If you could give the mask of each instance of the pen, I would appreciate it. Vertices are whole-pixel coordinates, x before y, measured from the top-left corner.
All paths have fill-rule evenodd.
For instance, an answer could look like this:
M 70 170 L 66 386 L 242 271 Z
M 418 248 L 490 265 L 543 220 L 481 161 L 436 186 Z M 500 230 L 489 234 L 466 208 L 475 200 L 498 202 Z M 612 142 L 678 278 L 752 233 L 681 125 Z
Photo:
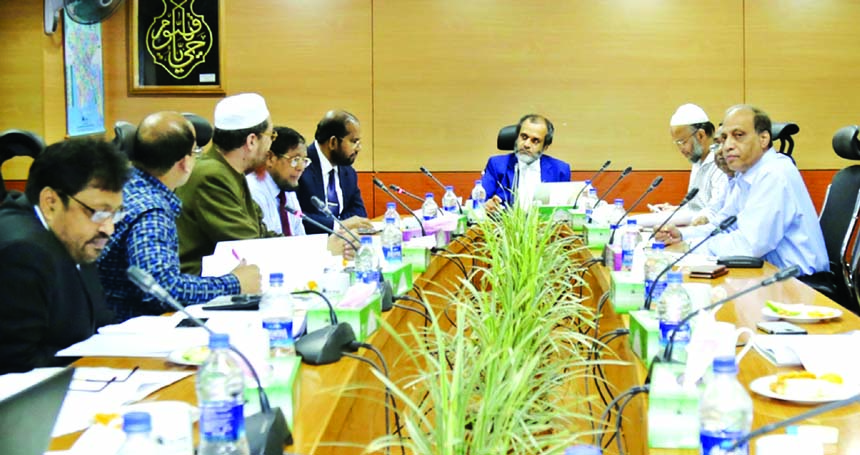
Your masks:
M 241 258 L 235 249 L 232 249 L 232 254 L 236 259 L 236 260 L 240 261 L 242 260 Z

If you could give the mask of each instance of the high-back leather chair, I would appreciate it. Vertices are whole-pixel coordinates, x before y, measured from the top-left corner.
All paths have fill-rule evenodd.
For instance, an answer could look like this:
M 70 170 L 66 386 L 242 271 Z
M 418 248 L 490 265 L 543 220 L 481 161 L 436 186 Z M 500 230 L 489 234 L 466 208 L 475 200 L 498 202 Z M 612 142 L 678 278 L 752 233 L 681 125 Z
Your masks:
M 780 143 L 778 151 L 790 157 L 792 156 L 794 145 L 794 139 L 791 137 L 799 132 L 799 127 L 796 123 L 788 122 L 772 122 L 771 134 L 774 142 L 779 141 Z
M 133 159 L 134 145 L 137 128 L 135 125 L 125 121 L 117 121 L 114 127 L 115 135 L 113 142 L 117 147 L 121 151 L 127 155 L 129 159 Z M 197 147 L 204 147 L 210 142 L 214 132 L 211 125 L 207 120 L 200 116 L 192 113 L 183 113 L 182 115 L 191 122 L 195 130 L 196 141 Z
M 497 148 L 502 151 L 513 151 L 514 149 L 516 138 L 516 133 L 517 125 L 509 125 L 501 128 L 498 134 L 497 141 Z
M 198 115 L 191 113 L 183 113 L 182 115 L 191 122 L 195 129 L 196 139 L 196 143 L 198 147 L 205 147 L 212 139 L 214 132 L 212 125 L 204 118 Z
M 29 156 L 34 158 L 45 149 L 45 144 L 40 136 L 32 132 L 23 130 L 11 129 L 0 133 L 0 165 L 7 160 L 16 156 Z M 4 180 L 0 171 L 0 200 L 4 199 L 7 193 Z

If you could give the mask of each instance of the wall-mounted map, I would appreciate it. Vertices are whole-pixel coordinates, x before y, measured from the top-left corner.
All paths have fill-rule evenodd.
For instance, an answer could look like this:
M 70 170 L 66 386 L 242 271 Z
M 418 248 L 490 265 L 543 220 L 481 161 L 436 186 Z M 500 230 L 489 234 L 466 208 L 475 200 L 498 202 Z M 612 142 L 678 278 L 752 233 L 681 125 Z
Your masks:
M 67 130 L 70 137 L 94 134 L 105 133 L 104 96 L 104 79 L 102 53 L 101 24 L 83 25 L 74 22 L 66 14 L 63 19 L 64 31 L 65 79 Z

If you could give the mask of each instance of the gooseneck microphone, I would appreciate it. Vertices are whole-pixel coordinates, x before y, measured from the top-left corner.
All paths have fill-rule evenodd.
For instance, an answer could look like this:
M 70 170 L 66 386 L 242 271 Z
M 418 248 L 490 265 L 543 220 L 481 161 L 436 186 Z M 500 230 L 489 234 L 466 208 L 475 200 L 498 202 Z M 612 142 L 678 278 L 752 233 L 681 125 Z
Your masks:
M 399 186 L 394 184 L 392 184 L 388 186 L 392 190 L 397 192 L 397 193 L 405 195 L 411 198 L 423 203 L 424 202 L 424 198 L 422 198 L 412 193 L 411 193 Z
M 696 186 L 689 191 L 679 204 L 674 210 L 657 228 L 653 230 L 649 240 L 653 239 L 657 232 L 659 232 L 675 215 L 680 209 L 688 203 L 698 194 L 699 190 Z
M 287 426 L 283 412 L 279 407 L 272 408 L 255 368 L 243 353 L 230 344 L 229 349 L 239 357 L 252 374 L 257 386 L 261 411 L 246 418 L 246 433 L 251 453 L 257 455 L 278 455 L 282 453 L 284 444 L 292 444 L 292 437 Z M 166 303 L 212 335 L 215 333 L 199 319 L 193 316 L 177 301 L 146 271 L 136 266 L 132 266 L 127 269 L 127 275 L 131 282 L 147 293 Z
M 599 204 L 615 187 L 619 183 L 628 175 L 632 172 L 632 168 L 633 167 L 629 166 L 624 169 L 616 180 L 598 199 L 594 205 L 595 210 Z
M 436 183 L 444 192 L 448 192 L 446 186 L 433 175 L 429 170 L 422 166 L 421 165 L 420 169 L 422 173 L 423 173 Z M 459 200 L 455 199 L 458 209 L 458 213 L 462 215 L 462 207 L 460 204 Z
M 344 231 L 348 234 L 360 245 L 360 238 L 354 233 L 349 229 L 345 227 L 341 221 L 332 213 L 327 204 L 317 197 L 315 196 L 311 196 L 311 201 L 314 206 L 319 210 L 324 213 L 329 217 Z M 351 245 L 358 251 L 355 244 Z
M 393 200 L 397 203 L 408 213 L 412 215 L 416 220 L 421 230 L 422 236 L 426 236 L 426 233 L 423 222 L 415 213 L 412 209 L 411 209 L 399 198 L 392 193 L 385 185 L 381 180 L 376 177 L 373 177 L 373 183 L 379 188 L 387 195 Z M 396 185 L 391 185 L 392 187 L 396 187 Z
M 608 159 L 588 180 L 590 180 L 593 186 L 595 180 L 597 176 L 598 176 L 606 170 L 611 163 Z M 572 206 L 577 207 L 578 200 L 585 190 L 587 186 L 583 186 L 583 187 L 577 195 Z
M 614 224 L 618 226 L 625 217 L 651 192 L 663 182 L 663 176 L 657 176 L 652 182 L 642 195 L 636 200 Z M 611 235 L 608 243 L 611 244 L 618 229 L 616 229 Z
M 701 308 L 690 313 L 683 318 L 677 326 L 682 327 L 689 322 L 692 318 L 701 313 L 717 307 L 757 289 L 797 276 L 801 269 L 796 265 L 792 265 L 779 271 L 771 276 L 754 285 L 740 291 L 717 302 Z M 675 337 L 677 331 L 673 329 L 670 333 L 663 355 L 663 360 L 667 362 L 671 359 Z
M 291 207 L 289 205 L 285 205 L 285 210 L 291 214 L 299 218 L 304 221 L 307 221 L 326 232 L 341 239 L 352 247 L 356 251 L 358 250 L 359 246 L 352 240 L 333 230 L 327 226 L 320 223 L 308 216 L 307 216 L 301 211 Z
M 689 249 L 677 259 L 671 263 L 660 272 L 654 280 L 650 288 L 644 304 L 644 310 L 650 310 L 654 289 L 656 288 L 660 278 L 674 267 L 678 263 L 708 240 L 727 229 L 735 223 L 737 219 L 737 217 L 733 215 L 728 217 L 724 220 L 712 231 L 696 245 Z

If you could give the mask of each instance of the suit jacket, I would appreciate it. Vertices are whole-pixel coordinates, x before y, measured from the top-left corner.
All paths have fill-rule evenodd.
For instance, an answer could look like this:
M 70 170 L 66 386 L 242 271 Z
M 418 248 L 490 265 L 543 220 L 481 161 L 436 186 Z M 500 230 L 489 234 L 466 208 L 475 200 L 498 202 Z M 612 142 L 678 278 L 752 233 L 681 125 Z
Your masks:
M 296 192 L 301 209 L 305 215 L 332 229 L 334 223 L 331 219 L 312 204 L 311 197 L 315 196 L 324 201 L 326 200 L 319 152 L 313 143 L 307 149 L 308 156 L 312 161 L 300 178 L 298 188 Z M 352 166 L 337 166 L 337 170 L 343 197 L 343 206 L 338 218 L 344 220 L 354 216 L 366 217 L 367 213 L 357 183 L 357 175 Z M 313 234 L 325 232 L 316 226 L 306 222 L 304 226 L 307 234 Z
M 488 199 L 497 194 L 507 205 L 513 204 L 513 194 L 514 176 L 517 160 L 514 153 L 503 155 L 497 155 L 489 158 L 482 177 L 482 186 L 486 189 Z M 545 154 L 540 157 L 541 182 L 569 182 L 571 178 L 569 164 Z
M 56 352 L 93 335 L 98 327 L 112 321 L 112 315 L 105 307 L 103 294 L 94 264 L 81 265 L 79 270 L 66 248 L 55 235 L 44 227 L 36 215 L 33 207 L 22 193 L 12 191 L 0 206 L 0 373 L 27 371 L 36 367 L 61 365 L 68 362 L 54 357 Z
M 216 244 L 220 241 L 250 239 L 278 236 L 278 234 L 268 231 L 262 221 L 262 214 L 258 205 L 253 201 L 244 175 L 232 168 L 223 156 L 216 148 L 212 147 L 196 165 L 187 183 L 177 189 L 176 193 L 182 202 L 182 210 L 176 222 L 179 239 L 180 272 L 200 275 L 202 257 L 213 254 Z

